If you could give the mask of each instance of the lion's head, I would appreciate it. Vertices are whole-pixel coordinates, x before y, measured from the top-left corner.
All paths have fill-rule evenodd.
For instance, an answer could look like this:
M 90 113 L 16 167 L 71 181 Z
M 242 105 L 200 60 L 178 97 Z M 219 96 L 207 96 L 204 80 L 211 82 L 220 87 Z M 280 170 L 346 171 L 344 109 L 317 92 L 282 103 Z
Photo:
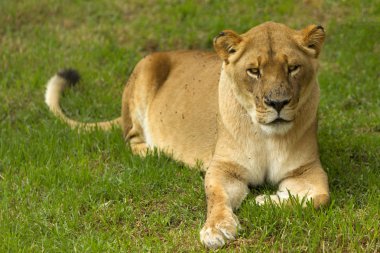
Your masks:
M 300 31 L 293 30 L 282 24 L 268 22 L 251 29 L 247 33 L 240 35 L 230 30 L 222 31 L 214 40 L 214 46 L 217 53 L 224 62 L 223 70 L 232 82 L 235 95 L 254 121 L 260 124 L 261 129 L 268 133 L 286 133 L 292 126 L 300 110 L 310 97 L 314 86 L 316 86 L 317 58 L 320 52 L 325 36 L 322 26 L 311 25 Z

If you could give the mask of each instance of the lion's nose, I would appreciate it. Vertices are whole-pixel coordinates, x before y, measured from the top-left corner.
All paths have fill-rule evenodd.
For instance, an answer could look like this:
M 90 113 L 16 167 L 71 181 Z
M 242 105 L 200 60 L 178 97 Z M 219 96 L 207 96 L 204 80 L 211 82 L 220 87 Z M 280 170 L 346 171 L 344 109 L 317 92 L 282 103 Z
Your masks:
M 264 101 L 266 105 L 267 105 L 274 108 L 279 114 L 281 110 L 281 109 L 290 102 L 290 99 L 282 100 L 277 100 L 265 99 Z

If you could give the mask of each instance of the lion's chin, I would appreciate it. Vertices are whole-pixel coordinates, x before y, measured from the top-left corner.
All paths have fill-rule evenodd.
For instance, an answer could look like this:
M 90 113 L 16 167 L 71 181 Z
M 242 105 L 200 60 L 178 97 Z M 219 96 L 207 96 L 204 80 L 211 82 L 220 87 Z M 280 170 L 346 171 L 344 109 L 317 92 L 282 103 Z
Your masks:
M 260 124 L 260 127 L 263 131 L 264 132 L 269 135 L 285 135 L 293 126 L 293 122 L 291 121 L 287 121 L 279 119 L 277 119 L 272 122 L 268 124 Z

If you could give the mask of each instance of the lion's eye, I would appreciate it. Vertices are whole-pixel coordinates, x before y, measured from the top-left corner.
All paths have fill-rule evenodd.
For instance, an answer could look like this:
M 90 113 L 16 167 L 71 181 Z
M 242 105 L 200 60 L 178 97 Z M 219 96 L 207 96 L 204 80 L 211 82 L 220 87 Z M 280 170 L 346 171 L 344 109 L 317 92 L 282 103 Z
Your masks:
M 299 70 L 300 69 L 300 65 L 292 65 L 288 66 L 288 73 L 292 75 L 296 74 Z
M 252 77 L 257 78 L 261 77 L 260 76 L 260 70 L 257 68 L 249 68 L 251 69 L 247 69 L 247 74 Z

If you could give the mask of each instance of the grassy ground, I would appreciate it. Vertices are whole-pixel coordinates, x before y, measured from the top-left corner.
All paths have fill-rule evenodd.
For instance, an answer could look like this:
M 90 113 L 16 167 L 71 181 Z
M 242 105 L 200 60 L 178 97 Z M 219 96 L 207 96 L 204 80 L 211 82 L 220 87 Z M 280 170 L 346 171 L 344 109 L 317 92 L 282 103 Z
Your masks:
M 320 82 L 322 93 L 319 138 L 322 162 L 329 175 L 333 203 L 321 210 L 293 208 L 259 207 L 254 203 L 254 196 L 261 192 L 274 190 L 269 186 L 253 190 L 238 212 L 242 226 L 239 239 L 220 251 L 278 252 L 323 251 L 336 252 L 380 252 L 380 246 L 380 23 L 380 1 L 317 1 L 217 1 L 124 1 L 120 0 L 80 1 L 23 0 L 19 1 L 0 0 L 0 252 L 30 251 L 35 252 L 143 252 L 179 252 L 204 250 L 198 239 L 199 231 L 205 219 L 205 200 L 202 174 L 163 156 L 152 155 L 144 159 L 131 155 L 130 149 L 123 143 L 120 131 L 83 133 L 73 131 L 52 116 L 42 101 L 46 81 L 60 68 L 70 66 L 80 70 L 84 79 L 74 90 L 67 92 L 62 105 L 71 117 L 87 121 L 113 118 L 120 114 L 121 92 L 129 74 L 138 60 L 151 51 L 193 48 L 210 49 L 212 37 L 225 27 L 243 32 L 255 25 L 268 20 L 283 22 L 294 28 L 302 28 L 310 23 L 320 23 L 325 26 L 328 36 L 321 58 Z

